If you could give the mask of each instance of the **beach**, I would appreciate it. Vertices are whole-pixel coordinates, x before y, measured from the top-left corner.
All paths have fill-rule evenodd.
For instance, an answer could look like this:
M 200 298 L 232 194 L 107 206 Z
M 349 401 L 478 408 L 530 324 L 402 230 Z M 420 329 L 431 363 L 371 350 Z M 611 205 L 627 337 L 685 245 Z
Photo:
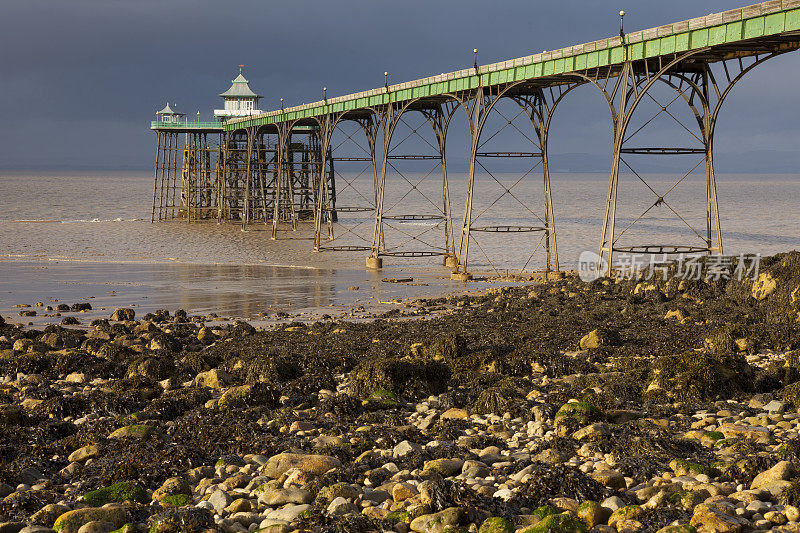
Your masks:
M 64 325 L 37 330 L 23 327 L 25 317 L 6 317 L 0 333 L 3 456 L 0 513 L 13 531 L 256 531 L 484 531 L 660 531 L 797 531 L 800 526 L 799 384 L 800 253 L 764 258 L 756 280 L 679 279 L 674 271 L 665 279 L 581 281 L 577 276 L 466 295 L 411 300 L 403 311 L 390 309 L 365 321 L 326 318 L 310 321 L 288 313 L 279 321 L 261 326 L 178 311 L 141 314 L 137 308 L 121 308 L 87 325 L 77 305 L 64 312 Z

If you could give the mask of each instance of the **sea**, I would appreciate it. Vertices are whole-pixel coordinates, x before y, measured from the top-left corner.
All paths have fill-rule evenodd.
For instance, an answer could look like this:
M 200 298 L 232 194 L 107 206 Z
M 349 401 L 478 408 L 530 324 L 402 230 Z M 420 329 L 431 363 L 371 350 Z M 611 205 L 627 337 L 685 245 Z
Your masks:
M 372 214 L 363 209 L 375 200 L 371 180 L 361 175 L 344 176 L 338 186 L 339 219 L 323 230 L 322 251 L 313 251 L 313 222 L 299 221 L 296 230 L 282 224 L 275 240 L 269 224 L 255 223 L 245 228 L 237 224 L 203 221 L 191 224 L 181 219 L 151 223 L 154 183 L 152 172 L 42 172 L 0 171 L 0 314 L 9 318 L 22 305 L 90 302 L 97 311 L 132 305 L 142 313 L 163 308 L 247 318 L 278 312 L 315 312 L 427 296 L 440 296 L 512 283 L 504 275 L 537 270 L 545 266 L 543 186 L 540 177 L 497 173 L 475 180 L 468 266 L 479 282 L 453 282 L 439 255 L 448 245 L 441 176 L 422 173 L 390 176 L 386 184 L 383 244 L 388 252 L 382 271 L 370 271 L 364 267 L 374 229 Z M 717 175 L 717 194 L 725 254 L 772 254 L 800 248 L 800 175 L 729 175 Z M 620 177 L 616 223 L 618 244 L 701 244 L 706 231 L 704 176 L 658 174 L 643 180 L 632 174 Z M 560 269 L 574 269 L 582 251 L 597 251 L 608 194 L 608 174 L 553 174 L 550 179 Z M 456 247 L 463 223 L 466 193 L 465 175 L 449 176 L 449 195 Z M 522 231 L 497 231 L 512 227 Z

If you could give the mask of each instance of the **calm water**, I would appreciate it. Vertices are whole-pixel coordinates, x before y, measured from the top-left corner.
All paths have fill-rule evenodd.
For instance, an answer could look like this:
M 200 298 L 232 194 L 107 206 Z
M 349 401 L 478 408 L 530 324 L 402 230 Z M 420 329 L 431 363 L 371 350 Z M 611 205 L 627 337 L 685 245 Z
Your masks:
M 387 270 L 377 275 L 366 273 L 362 267 L 367 252 L 312 252 L 308 231 L 281 232 L 279 240 L 273 241 L 263 225 L 244 232 L 234 225 L 209 223 L 190 225 L 179 222 L 151 224 L 152 176 L 146 173 L 5 173 L 0 173 L 0 190 L 5 201 L 0 216 L 0 308 L 51 298 L 103 297 L 106 305 L 133 303 L 147 307 L 184 307 L 201 310 L 214 310 L 245 316 L 272 308 L 320 307 L 413 294 L 458 290 L 458 285 L 443 281 L 450 273 L 437 265 L 438 258 L 386 259 Z M 800 194 L 800 176 L 765 176 L 733 175 L 717 177 L 726 253 L 774 253 L 800 247 L 800 211 L 795 208 Z M 664 197 L 669 205 L 685 219 L 681 222 L 667 206 L 651 207 L 657 197 L 634 178 L 624 176 L 620 187 L 617 234 L 648 208 L 648 215 L 625 231 L 619 243 L 700 243 L 692 228 L 703 235 L 705 192 L 700 178 L 693 175 Z M 427 250 L 443 245 L 444 226 L 440 218 L 441 184 L 435 177 L 419 174 L 411 178 L 393 177 L 387 186 L 386 248 L 400 252 Z M 607 177 L 603 175 L 553 175 L 552 190 L 562 268 L 574 266 L 581 251 L 596 250 L 604 212 Z M 541 186 L 538 180 L 500 175 L 498 181 L 485 177 L 477 182 L 473 212 L 473 227 L 504 225 L 539 226 L 542 213 Z M 476 232 L 470 248 L 471 270 L 484 271 L 542 267 L 540 233 L 503 234 Z M 334 228 L 337 245 L 365 245 L 371 240 L 372 222 L 369 216 L 350 212 Z M 368 205 L 370 182 L 361 177 L 339 185 L 339 207 Z M 451 175 L 450 195 L 454 223 L 458 229 L 463 212 L 464 180 Z M 430 283 L 428 287 L 393 286 L 379 281 L 383 276 L 410 276 Z M 670 188 L 676 177 L 658 176 L 647 180 L 660 195 Z M 426 220 L 406 220 L 409 213 L 430 215 Z M 347 291 L 356 284 L 362 291 Z

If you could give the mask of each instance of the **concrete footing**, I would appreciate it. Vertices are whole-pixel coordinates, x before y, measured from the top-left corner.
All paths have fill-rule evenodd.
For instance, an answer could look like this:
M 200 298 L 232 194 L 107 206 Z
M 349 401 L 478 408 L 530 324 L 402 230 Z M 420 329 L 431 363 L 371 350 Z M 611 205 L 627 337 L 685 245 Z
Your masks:
M 446 255 L 443 259 L 443 266 L 447 268 L 456 268 L 458 265 L 458 260 L 455 256 L 451 255 Z
M 470 273 L 466 272 L 454 272 L 450 275 L 452 280 L 467 282 L 465 281 L 469 281 L 472 279 L 472 275 Z
M 370 256 L 366 258 L 366 268 L 371 269 L 382 269 L 382 258 L 378 257 Z

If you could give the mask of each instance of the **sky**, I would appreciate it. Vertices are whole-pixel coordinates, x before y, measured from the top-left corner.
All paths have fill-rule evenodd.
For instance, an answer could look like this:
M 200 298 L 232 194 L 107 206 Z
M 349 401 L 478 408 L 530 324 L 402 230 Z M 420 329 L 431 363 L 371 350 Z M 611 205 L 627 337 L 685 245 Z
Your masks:
M 624 9 L 627 32 L 747 5 L 733 0 L 616 0 L 503 1 L 451 0 L 289 0 L 168 0 L 0 0 L 0 165 L 0 169 L 148 169 L 153 165 L 155 136 L 148 123 L 167 100 L 193 116 L 199 109 L 206 120 L 222 100 L 215 95 L 227 89 L 242 63 L 252 88 L 262 95 L 261 110 L 278 109 L 282 97 L 290 105 L 320 100 L 325 85 L 331 97 L 383 85 L 383 71 L 389 71 L 391 84 L 472 66 L 474 48 L 478 48 L 480 64 L 513 58 L 615 35 L 618 31 L 618 10 Z M 792 53 L 765 63 L 735 88 L 719 121 L 716 143 L 718 170 L 793 172 L 800 166 L 797 89 L 800 78 L 800 54 Z M 563 106 L 554 122 L 550 147 L 554 169 L 606 170 L 612 129 L 599 96 L 580 91 Z

